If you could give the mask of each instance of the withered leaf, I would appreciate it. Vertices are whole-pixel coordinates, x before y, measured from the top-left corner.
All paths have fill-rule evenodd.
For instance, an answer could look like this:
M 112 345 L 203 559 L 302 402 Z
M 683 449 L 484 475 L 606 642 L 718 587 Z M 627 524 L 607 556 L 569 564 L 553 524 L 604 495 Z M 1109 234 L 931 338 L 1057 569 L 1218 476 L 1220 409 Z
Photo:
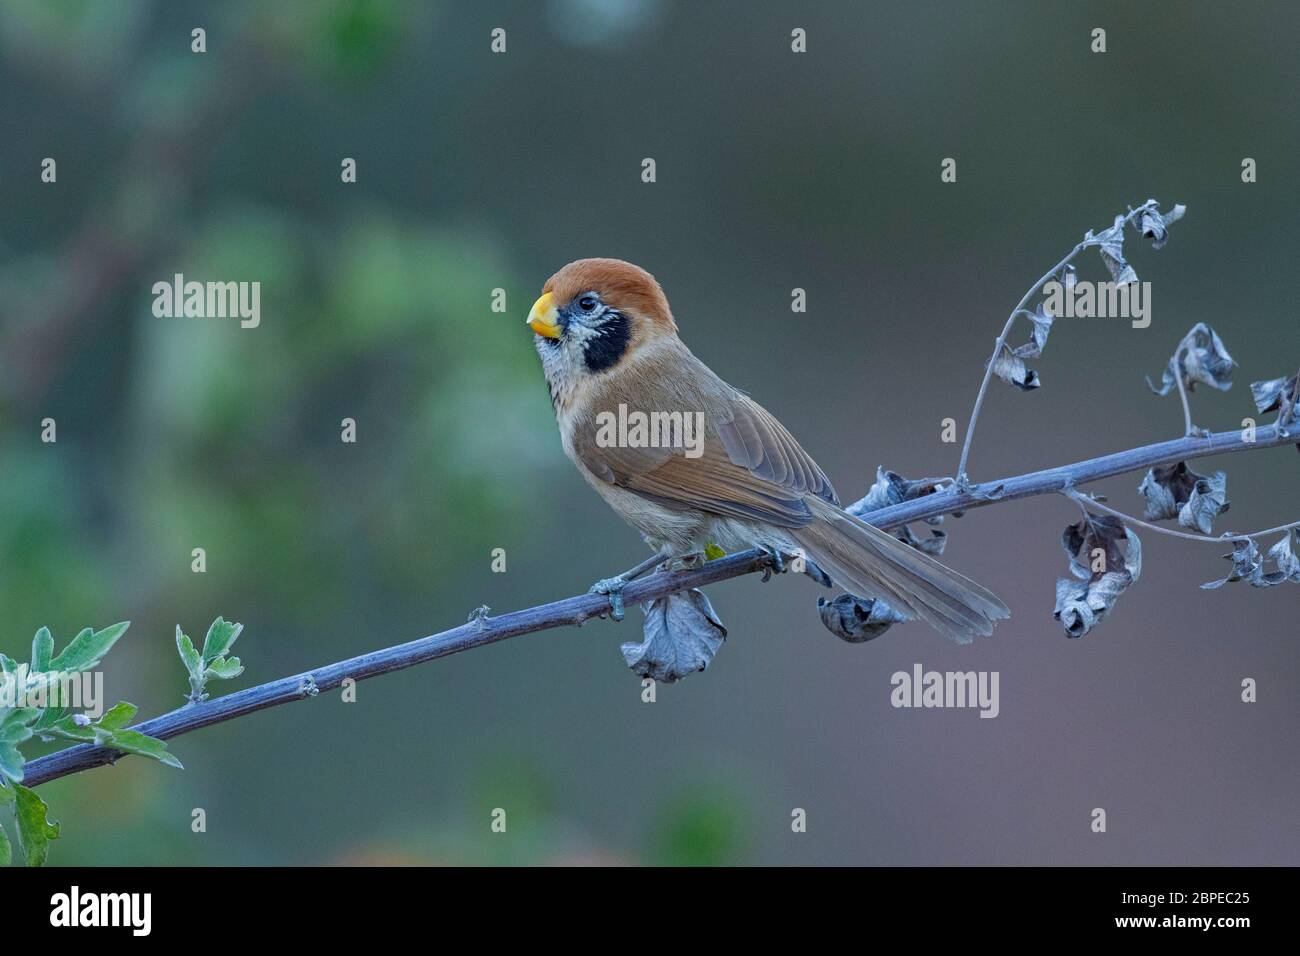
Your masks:
M 1061 622 L 1068 637 L 1081 638 L 1111 612 L 1118 597 L 1141 576 L 1141 542 L 1117 517 L 1090 515 L 1067 527 L 1062 536 L 1062 544 L 1069 558 L 1071 574 L 1082 580 L 1061 579 L 1057 581 L 1054 617 Z
M 1156 466 L 1148 470 L 1137 490 L 1146 499 L 1145 520 L 1164 520 L 1178 517 L 1180 510 L 1189 498 L 1196 481 L 1203 477 L 1190 469 L 1184 461 L 1175 464 Z
M 1262 573 L 1262 559 L 1256 544 L 1251 538 L 1234 542 L 1233 553 L 1223 556 L 1232 562 L 1232 569 L 1224 579 L 1206 583 L 1201 585 L 1201 589 L 1216 589 L 1227 583 L 1243 580 L 1248 580 L 1253 584 Z
M 1221 471 L 1207 477 L 1201 477 L 1195 482 L 1188 500 L 1180 510 L 1178 518 L 1180 525 L 1207 535 L 1211 534 L 1213 520 L 1219 515 L 1229 510 L 1230 505 L 1226 498 L 1226 475 Z
M 932 494 L 936 492 L 947 479 L 927 478 L 910 480 L 893 471 L 878 466 L 876 479 L 865 496 L 845 509 L 856 516 L 861 517 L 870 512 Z
M 938 556 L 943 554 L 946 545 L 947 537 L 946 532 L 939 530 L 931 529 L 929 538 L 923 540 L 917 537 L 908 526 L 905 526 L 894 533 L 897 538 L 910 546 L 933 556 Z
M 845 593 L 829 601 L 824 598 L 818 598 L 819 614 L 825 627 L 846 642 L 859 643 L 871 640 L 883 634 L 892 624 L 907 620 L 883 601 L 876 599 L 866 599 Z
M 645 616 L 643 628 L 644 641 L 640 643 L 623 643 L 620 648 L 630 669 L 640 676 L 649 677 L 660 683 L 670 683 L 706 668 L 721 647 L 727 633 L 703 592 L 697 588 L 661 597 L 642 605 Z
M 1126 530 L 1121 520 L 1114 516 L 1089 513 L 1077 523 L 1068 525 L 1062 534 L 1062 545 L 1069 559 L 1071 573 L 1082 579 L 1087 579 L 1096 574 L 1125 567 L 1124 552 L 1120 545 L 1125 540 Z M 1104 559 L 1104 564 L 1095 571 L 1093 567 Z M 1093 555 L 1095 550 L 1101 550 L 1103 555 Z
M 1145 519 L 1160 520 L 1177 518 L 1179 524 L 1207 535 L 1211 533 L 1213 520 L 1231 507 L 1226 500 L 1226 475 L 1221 471 L 1207 477 L 1194 472 L 1183 461 L 1173 465 L 1157 466 L 1149 470 L 1137 490 L 1146 498 Z
M 1022 390 L 1028 391 L 1041 387 L 1041 382 L 1036 372 L 1026 367 L 1024 359 L 1036 359 L 1042 355 L 1054 318 L 1045 311 L 1044 305 L 1040 301 L 1034 313 L 1022 313 L 1032 322 L 1031 340 L 1021 345 L 1013 348 L 1003 342 L 992 365 L 992 372 L 1002 380 Z
M 1168 226 L 1182 218 L 1187 208 L 1181 204 L 1177 204 L 1166 214 L 1162 214 L 1154 207 L 1143 212 L 1137 221 L 1140 233 L 1146 238 L 1152 240 L 1152 248 L 1158 250 L 1166 244 L 1168 237 Z
M 1003 343 L 999 351 L 998 357 L 993 361 L 993 374 L 1005 382 L 1025 391 L 1035 390 L 1041 386 L 1041 382 L 1036 372 L 1027 368 L 1022 358 L 1016 356 L 1010 347 Z
M 1236 364 L 1228 353 L 1221 339 L 1213 329 L 1204 323 L 1197 323 L 1180 344 L 1175 356 L 1171 357 L 1162 374 L 1162 386 L 1158 389 L 1147 377 L 1147 385 L 1157 395 L 1165 395 L 1177 385 L 1174 373 L 1176 359 L 1181 355 L 1180 367 L 1184 386 L 1188 392 L 1194 392 L 1197 382 L 1222 391 L 1232 388 L 1231 373 Z
M 1033 327 L 1030 341 L 1014 349 L 1013 353 L 1016 357 L 1024 359 L 1039 358 L 1042 354 L 1055 317 L 1045 311 L 1044 303 L 1040 302 L 1037 306 L 1035 312 L 1027 316 L 1031 322 Z
M 1292 376 L 1251 383 L 1250 387 L 1255 405 L 1259 414 L 1277 410 L 1282 414 L 1278 423 L 1284 425 L 1300 419 L 1300 377 L 1300 372 Z
M 1098 252 L 1110 273 L 1114 282 L 1120 285 L 1138 281 L 1138 277 L 1134 269 L 1129 265 L 1124 257 L 1123 250 L 1125 214 L 1117 215 L 1112 226 L 1094 236 L 1090 233 L 1085 237 L 1098 247 Z
M 1269 587 L 1287 582 L 1300 583 L 1300 559 L 1296 554 L 1296 529 L 1291 529 L 1262 556 L 1254 540 L 1247 539 L 1235 541 L 1233 553 L 1223 556 L 1232 562 L 1232 569 L 1224 579 L 1201 584 L 1202 589 L 1216 589 L 1227 583 L 1244 580 L 1254 587 Z
M 1300 584 L 1300 557 L 1297 557 L 1295 546 L 1296 542 L 1296 530 L 1292 529 L 1270 548 L 1265 557 L 1265 566 L 1272 565 L 1273 571 L 1264 571 L 1262 578 L 1266 587 L 1286 581 Z
M 865 519 L 870 512 L 935 493 L 944 479 L 928 478 L 909 480 L 892 471 L 878 467 L 876 480 L 862 499 L 848 506 L 847 511 L 857 517 Z M 923 540 L 917 537 L 909 527 L 905 526 L 892 532 L 899 540 L 929 554 L 936 555 L 942 554 L 946 543 L 946 533 L 932 529 L 930 538 Z M 943 523 L 943 516 L 925 519 L 927 524 L 936 525 Z

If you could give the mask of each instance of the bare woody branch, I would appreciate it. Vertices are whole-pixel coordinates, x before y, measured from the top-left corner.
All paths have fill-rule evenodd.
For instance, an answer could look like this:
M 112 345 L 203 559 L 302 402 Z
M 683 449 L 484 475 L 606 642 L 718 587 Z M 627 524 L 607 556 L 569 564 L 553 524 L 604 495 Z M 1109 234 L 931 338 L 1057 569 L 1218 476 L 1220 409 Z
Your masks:
M 597 594 L 585 594 L 491 618 L 484 608 L 464 625 L 427 637 L 375 651 L 204 702 L 189 705 L 132 727 L 140 732 L 163 740 L 265 709 L 316 696 L 319 692 L 338 688 L 346 678 L 359 681 L 488 644 L 564 626 L 579 625 L 607 610 L 607 597 Z M 1297 435 L 1273 425 L 1258 428 L 1252 442 L 1240 430 L 1174 439 L 963 489 L 954 487 L 865 515 L 876 526 L 889 529 L 920 520 L 1027 497 L 1063 492 L 1100 479 L 1212 455 L 1263 449 L 1297 442 Z M 715 560 L 692 569 L 659 573 L 630 583 L 623 594 L 628 604 L 647 601 L 690 588 L 697 588 L 768 568 L 768 556 L 752 549 Z M 24 784 L 30 787 L 95 767 L 116 762 L 122 752 L 84 743 L 26 763 Z

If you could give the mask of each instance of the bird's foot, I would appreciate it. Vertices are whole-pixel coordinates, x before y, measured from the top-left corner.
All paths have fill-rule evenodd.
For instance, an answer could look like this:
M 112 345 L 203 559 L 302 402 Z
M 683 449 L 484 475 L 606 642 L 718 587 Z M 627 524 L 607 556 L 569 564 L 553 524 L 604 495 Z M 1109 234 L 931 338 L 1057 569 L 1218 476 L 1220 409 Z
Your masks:
M 761 544 L 757 547 L 766 554 L 767 562 L 762 579 L 764 583 L 770 580 L 773 571 L 778 574 L 783 574 L 786 570 L 783 553 L 779 547 L 768 544 Z
M 637 565 L 616 576 L 599 580 L 590 588 L 588 593 L 596 593 L 608 595 L 611 619 L 615 621 L 622 621 L 624 617 L 624 608 L 622 593 L 627 584 L 659 565 L 663 558 L 663 554 L 657 554 L 646 559 Z
M 623 621 L 625 614 L 622 592 L 630 580 L 622 575 L 616 576 L 599 580 L 590 588 L 588 593 L 607 595 L 610 606 L 610 618 L 615 621 Z

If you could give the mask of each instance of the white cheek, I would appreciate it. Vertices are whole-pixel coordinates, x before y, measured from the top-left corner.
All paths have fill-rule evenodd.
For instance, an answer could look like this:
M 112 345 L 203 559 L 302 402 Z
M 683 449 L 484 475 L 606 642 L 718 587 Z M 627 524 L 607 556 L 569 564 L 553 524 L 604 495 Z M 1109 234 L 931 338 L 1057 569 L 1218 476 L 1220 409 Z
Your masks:
M 583 366 L 581 346 L 567 337 L 557 346 L 550 340 L 539 337 L 535 339 L 535 347 L 541 359 L 544 374 L 553 392 L 561 396 L 567 393 L 578 380 Z
M 580 357 L 584 345 L 598 334 L 595 330 L 577 321 L 569 325 L 565 337 L 566 346 Z

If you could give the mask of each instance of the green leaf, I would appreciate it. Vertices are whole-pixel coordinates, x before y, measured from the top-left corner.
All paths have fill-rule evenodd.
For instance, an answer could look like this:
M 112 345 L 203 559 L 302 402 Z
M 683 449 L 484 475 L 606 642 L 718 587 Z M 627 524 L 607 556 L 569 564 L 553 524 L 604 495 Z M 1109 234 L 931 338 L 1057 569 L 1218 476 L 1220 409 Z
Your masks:
M 36 633 L 33 640 L 31 670 L 37 672 L 42 672 L 50 669 L 50 664 L 53 653 L 53 639 L 48 627 L 42 627 Z
M 99 743 L 118 750 L 151 758 L 165 765 L 178 769 L 184 769 L 181 761 L 173 754 L 169 752 L 164 741 L 133 730 L 103 731 L 97 728 L 96 738 Z
M 34 736 L 31 724 L 39 715 L 40 711 L 35 708 L 17 708 L 1 712 L 0 721 L 0 775 L 7 778 L 16 784 L 23 779 L 23 766 L 26 760 L 18 749 L 18 745 Z
M 7 835 L 2 827 L 0 827 L 0 867 L 6 867 L 10 865 L 12 860 L 12 849 Z
M 50 823 L 47 816 L 49 808 L 34 791 L 15 783 L 14 788 L 16 797 L 15 818 L 20 843 L 28 866 L 42 866 L 48 858 L 49 843 L 59 838 L 60 828 L 59 823 Z
M 114 730 L 126 728 L 139 710 L 136 706 L 128 702 L 119 702 L 102 715 L 97 722 L 98 727 Z
M 145 756 L 171 767 L 183 769 L 181 761 L 168 751 L 165 742 L 135 730 L 125 729 L 138 710 L 134 705 L 127 702 L 120 702 L 104 714 L 97 722 L 89 723 L 68 715 L 46 731 L 52 736 L 80 742 L 92 742 L 124 752 Z
M 90 725 L 81 726 L 74 723 L 72 716 L 67 716 L 45 729 L 46 735 L 52 738 L 60 738 L 80 742 L 94 743 L 96 735 Z
M 64 707 L 49 707 L 42 710 L 40 716 L 32 726 L 34 733 L 39 735 L 52 726 L 56 724 L 68 714 L 68 709 Z
M 220 679 L 229 679 L 239 676 L 244 669 L 238 657 L 216 660 L 207 668 L 206 675 Z
M 179 625 L 176 627 L 176 642 L 179 655 L 192 680 L 201 679 L 203 668 L 201 656 L 190 638 L 184 634 Z
M 32 707 L 14 708 L 0 710 L 0 739 L 5 739 L 7 733 L 18 727 L 26 727 L 39 715 L 39 709 Z
M 25 759 L 13 741 L 0 740 L 0 775 L 16 783 L 23 779 L 23 767 Z
M 129 622 L 122 622 L 96 632 L 88 628 L 84 630 L 56 657 L 50 663 L 50 669 L 74 672 L 87 670 L 97 665 L 129 627 Z
M 224 655 L 236 641 L 243 628 L 242 624 L 227 622 L 219 616 L 211 625 L 204 641 L 202 656 L 203 664 L 208 665 L 218 658 Z

